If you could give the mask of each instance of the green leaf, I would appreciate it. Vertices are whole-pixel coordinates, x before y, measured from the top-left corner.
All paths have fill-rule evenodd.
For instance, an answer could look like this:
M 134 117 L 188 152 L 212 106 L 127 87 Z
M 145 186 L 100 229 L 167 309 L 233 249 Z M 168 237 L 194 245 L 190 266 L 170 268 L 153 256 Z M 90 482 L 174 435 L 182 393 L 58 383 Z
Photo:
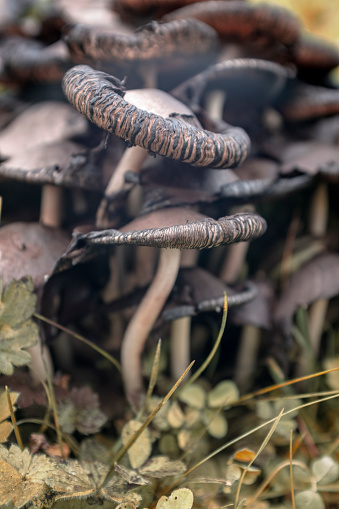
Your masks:
M 323 500 L 321 496 L 316 492 L 309 490 L 305 490 L 307 491 L 299 492 L 295 497 L 295 505 L 296 509 L 325 509 L 325 505 Z
M 312 471 L 315 477 L 318 484 L 323 485 L 330 484 L 336 481 L 339 477 L 339 464 L 330 456 L 324 456 L 320 458 L 315 460 L 314 460 L 311 466 Z
M 31 318 L 35 310 L 36 301 L 36 297 L 33 293 L 33 284 L 31 278 L 20 281 L 13 281 L 10 283 L 1 297 L 0 308 L 0 372 L 6 375 L 12 375 L 14 370 L 13 366 L 22 366 L 28 364 L 31 359 L 30 354 L 22 349 L 37 345 L 38 337 L 38 328 Z
M 205 409 L 202 413 L 202 420 L 206 427 L 208 432 L 212 437 L 220 439 L 226 436 L 228 429 L 228 424 L 226 418 L 221 413 L 211 409 Z
M 204 408 L 206 401 L 206 393 L 204 389 L 200 385 L 192 383 L 191 385 L 185 387 L 179 392 L 178 396 L 181 401 L 191 407 L 195 408 L 200 409 Z
M 236 385 L 233 381 L 229 380 L 223 380 L 214 387 L 208 394 L 208 406 L 211 408 L 223 408 L 228 406 L 236 402 L 239 398 L 239 391 Z

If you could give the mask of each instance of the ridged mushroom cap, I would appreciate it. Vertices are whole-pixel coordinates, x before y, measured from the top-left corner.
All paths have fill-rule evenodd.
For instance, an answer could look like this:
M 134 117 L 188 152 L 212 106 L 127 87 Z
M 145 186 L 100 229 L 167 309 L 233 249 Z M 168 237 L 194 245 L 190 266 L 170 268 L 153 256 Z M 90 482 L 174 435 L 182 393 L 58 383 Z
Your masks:
M 170 119 L 139 108 L 128 102 L 123 97 L 125 93 L 117 79 L 103 72 L 95 71 L 86 65 L 80 65 L 72 68 L 65 75 L 63 82 L 63 90 L 69 101 L 84 115 L 95 124 L 127 141 L 132 145 L 139 145 L 152 153 L 164 156 L 197 166 L 220 168 L 234 167 L 245 159 L 249 150 L 250 142 L 246 132 L 239 128 L 233 128 L 226 134 L 218 134 L 203 130 L 188 124 L 185 119 L 173 113 Z
M 74 58 L 86 58 L 104 61 L 123 63 L 139 61 L 145 61 L 168 58 L 174 56 L 186 57 L 210 52 L 215 50 L 217 45 L 217 34 L 213 28 L 196 19 L 183 19 L 162 23 L 153 21 L 139 28 L 134 34 L 120 34 L 113 30 L 109 31 L 108 27 L 98 28 L 93 26 L 80 24 L 70 28 L 64 38 Z
M 103 245 L 132 245 L 179 249 L 205 249 L 238 242 L 251 240 L 261 236 L 266 230 L 266 222 L 261 216 L 251 213 L 242 213 L 231 216 L 222 217 L 216 220 L 204 216 L 190 209 L 180 208 L 173 208 L 156 211 L 138 218 L 119 230 L 104 230 L 83 235 L 77 235 L 73 244 L 70 248 L 68 255 L 73 251 L 90 244 Z

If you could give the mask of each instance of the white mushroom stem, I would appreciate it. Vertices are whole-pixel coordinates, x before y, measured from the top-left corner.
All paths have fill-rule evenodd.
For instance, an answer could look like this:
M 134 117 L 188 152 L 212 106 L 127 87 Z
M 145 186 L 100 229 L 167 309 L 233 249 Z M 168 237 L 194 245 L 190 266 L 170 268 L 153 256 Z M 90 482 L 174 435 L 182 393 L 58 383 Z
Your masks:
M 240 242 L 229 246 L 225 261 L 224 261 L 221 269 L 220 278 L 223 282 L 231 284 L 236 282 L 238 278 L 240 272 L 243 267 L 249 247 L 250 243 L 248 242 Z
M 96 219 L 98 226 L 102 226 L 106 212 L 107 203 L 112 196 L 122 190 L 125 182 L 124 178 L 126 171 L 130 171 L 138 173 L 147 156 L 147 150 L 139 146 L 134 146 L 126 149 L 117 166 L 105 190 L 105 194 L 99 206 Z
M 58 227 L 61 225 L 63 217 L 63 189 L 60 187 L 46 184 L 42 188 L 41 200 L 40 213 L 40 222 L 44 225 L 50 227 Z
M 191 356 L 190 347 L 190 341 L 189 341 L 191 329 L 191 316 L 186 316 L 173 321 L 171 325 L 171 375 L 174 380 L 178 380 L 189 364 Z
M 191 324 L 192 320 L 190 316 L 186 316 L 172 321 L 170 333 L 170 351 L 171 355 L 170 366 L 171 376 L 173 380 L 177 380 L 182 374 L 190 363 L 191 359 L 190 339 L 191 335 Z M 181 260 L 180 267 L 193 267 L 197 265 L 199 254 L 199 250 L 193 249 L 183 249 L 181 252 Z M 186 380 L 189 376 L 189 373 L 186 378 Z
M 161 249 L 158 267 L 153 281 L 127 328 L 123 339 L 121 353 L 121 361 L 123 377 L 126 395 L 131 405 L 135 410 L 139 410 L 141 406 L 144 393 L 141 371 L 141 357 L 147 337 L 160 313 L 175 282 L 179 270 L 181 253 L 179 249 Z
M 207 95 L 205 108 L 211 118 L 218 120 L 223 120 L 223 112 L 227 94 L 222 90 L 213 90 Z
M 54 371 L 50 353 L 49 349 L 45 345 L 41 345 L 40 340 L 36 345 L 28 349 L 31 356 L 31 361 L 30 365 L 31 369 L 32 377 L 35 382 L 39 383 L 46 380 L 48 376 L 53 377 Z

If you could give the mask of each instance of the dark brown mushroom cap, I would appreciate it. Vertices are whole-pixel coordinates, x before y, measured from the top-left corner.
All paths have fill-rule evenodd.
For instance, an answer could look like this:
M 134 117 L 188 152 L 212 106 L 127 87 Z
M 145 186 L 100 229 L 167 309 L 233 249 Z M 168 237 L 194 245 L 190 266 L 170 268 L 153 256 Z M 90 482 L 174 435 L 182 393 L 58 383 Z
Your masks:
M 298 39 L 300 29 L 298 20 L 291 12 L 283 8 L 266 4 L 252 4 L 243 2 L 231 1 L 206 1 L 206 2 L 189 5 L 172 12 L 163 18 L 167 20 L 186 18 L 196 18 L 206 23 L 214 28 L 220 35 L 224 39 L 242 42 L 252 42 L 257 41 L 265 45 L 273 41 L 289 46 L 295 44 Z
M 325 116 L 335 115 L 339 113 L 339 89 L 334 89 L 311 85 L 299 82 L 292 92 L 284 101 L 279 108 L 283 116 L 288 120 L 294 122 L 303 121 Z
M 228 135 L 221 135 L 198 129 L 188 124 L 178 117 L 166 118 L 135 107 L 124 100 L 124 92 L 117 84 L 116 79 L 104 73 L 92 70 L 89 66 L 75 66 L 67 72 L 63 81 L 63 89 L 69 101 L 83 114 L 90 120 L 100 127 L 120 137 L 134 145 L 138 145 L 153 153 L 179 160 L 197 166 L 220 168 L 234 167 L 246 158 L 250 144 L 248 136 L 242 129 L 236 128 L 230 131 Z
M 107 230 L 76 236 L 75 241 L 70 247 L 68 255 L 82 247 L 92 245 L 133 245 L 175 249 L 204 249 L 254 239 L 262 235 L 266 229 L 266 222 L 260 215 L 249 213 L 243 213 L 215 220 L 211 218 L 206 218 L 190 221 L 191 217 L 203 216 L 193 211 L 178 208 L 160 211 L 138 218 L 128 225 L 129 231 Z M 148 228 L 144 225 L 152 219 L 152 214 L 156 214 L 163 225 L 162 216 L 172 225 L 159 228 Z M 185 224 L 177 224 L 185 218 Z
M 76 25 L 70 29 L 64 38 L 69 48 L 73 58 L 87 58 L 105 61 L 127 62 L 144 61 L 167 58 L 173 56 L 192 56 L 210 52 L 216 49 L 217 41 L 217 34 L 212 28 L 196 19 L 184 19 L 163 23 L 152 22 L 139 28 L 134 34 L 128 35 L 84 25 Z
M 37 41 L 21 38 L 14 38 L 8 40 L 2 47 L 0 53 L 3 61 L 4 75 L 4 79 L 11 80 L 47 82 L 60 82 L 67 69 L 71 66 L 71 62 L 66 45 L 61 41 L 46 47 Z
M 19 279 L 25 276 L 31 276 L 35 287 L 38 288 L 42 286 L 46 275 L 50 275 L 55 264 L 59 257 L 65 250 L 69 242 L 69 236 L 60 230 L 48 228 L 38 223 L 24 223 L 20 222 L 7 225 L 0 228 L 0 242 L 1 276 L 5 287 L 12 279 Z
M 327 73 L 339 65 L 339 49 L 334 45 L 327 41 L 317 37 L 308 35 L 302 35 L 294 49 L 292 55 L 292 60 L 300 71 L 310 71 L 314 73 L 314 71 Z

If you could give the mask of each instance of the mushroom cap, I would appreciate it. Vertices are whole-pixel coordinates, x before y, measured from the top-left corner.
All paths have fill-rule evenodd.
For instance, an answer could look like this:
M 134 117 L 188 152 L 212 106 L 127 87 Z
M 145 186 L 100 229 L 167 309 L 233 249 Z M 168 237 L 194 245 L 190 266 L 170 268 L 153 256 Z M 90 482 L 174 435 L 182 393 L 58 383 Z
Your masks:
M 170 92 L 181 101 L 193 108 L 201 104 L 205 92 L 209 90 L 218 89 L 225 91 L 228 110 L 248 107 L 257 110 L 272 103 L 280 93 L 285 85 L 287 79 L 291 78 L 295 74 L 291 70 L 276 63 L 261 59 L 247 58 L 240 58 L 220 62 L 209 67 L 200 73 L 190 78 Z
M 103 176 L 101 171 L 99 171 L 102 153 L 95 150 L 88 150 L 85 146 L 66 140 L 62 140 L 56 142 L 32 147 L 22 151 L 0 164 L 0 176 L 14 180 L 40 185 L 49 184 L 60 185 L 66 187 L 88 189 L 92 191 L 103 191 L 104 187 Z
M 118 245 L 135 245 L 174 249 L 202 249 L 254 239 L 262 235 L 266 229 L 266 221 L 259 215 L 252 213 L 242 213 L 227 217 L 222 217 L 216 220 L 204 216 L 190 209 L 180 208 L 173 208 L 156 211 L 136 219 L 120 230 L 104 230 L 83 235 L 81 234 L 76 236 L 67 253 L 67 258 L 73 251 L 77 252 L 83 247 L 94 244 L 99 246 Z M 153 226 L 159 224 L 163 225 L 161 227 Z
M 217 34 L 211 27 L 196 19 L 183 19 L 162 23 L 152 22 L 139 28 L 134 34 L 121 34 L 112 29 L 95 27 L 83 25 L 76 25 L 70 29 L 64 38 L 70 50 L 72 56 L 78 58 L 88 58 L 97 60 L 122 63 L 140 61 L 145 61 L 168 58 L 172 56 L 190 56 L 215 51 L 217 43 Z
M 70 69 L 65 75 L 63 82 L 63 89 L 69 101 L 85 116 L 100 127 L 128 141 L 133 145 L 138 145 L 153 153 L 179 160 L 197 166 L 220 168 L 234 167 L 246 158 L 251 143 L 246 133 L 241 129 L 235 128 L 226 135 L 217 134 L 202 130 L 188 124 L 181 118 L 165 118 L 142 109 L 137 108 L 123 99 L 124 92 L 116 79 L 102 72 L 92 70 L 89 66 L 81 65 Z
M 85 119 L 78 114 L 66 103 L 54 101 L 47 101 L 38 103 L 28 108 L 16 117 L 0 134 L 0 154 L 2 158 L 13 156 L 27 149 L 61 140 L 83 136 L 88 133 L 88 125 Z
M 37 41 L 34 41 L 23 38 L 14 38 L 7 41 L 2 47 L 0 52 L 3 62 L 5 75 L 8 79 L 23 80 L 29 80 L 41 82 L 60 82 L 66 70 L 72 65 L 66 45 L 61 40 L 49 46 L 45 46 Z
M 288 95 L 280 106 L 280 110 L 284 118 L 293 122 L 304 121 L 325 116 L 334 115 L 339 113 L 339 89 L 334 89 L 306 84 L 301 82 L 298 82 L 290 95 Z
M 182 102 L 174 97 L 163 91 L 158 89 L 146 88 L 148 89 L 138 89 L 125 91 L 124 99 L 139 109 L 147 110 L 149 113 L 153 113 L 164 118 L 169 118 L 174 114 L 185 118 L 190 124 L 194 125 L 198 128 L 201 128 L 201 125 L 190 108 L 188 107 Z
M 32 277 L 35 288 L 39 288 L 45 283 L 45 276 L 50 275 L 54 266 L 58 259 L 65 250 L 69 242 L 69 236 L 60 230 L 48 228 L 38 223 L 27 223 L 19 222 L 9 224 L 0 228 L 0 242 L 1 276 L 5 287 L 13 279 L 19 279 L 26 276 Z
M 321 72 L 328 72 L 339 65 L 339 49 L 328 41 L 314 36 L 306 35 L 302 34 L 292 54 L 292 60 L 300 71 L 305 72 L 309 71 L 312 72 L 314 80 L 314 71 Z
M 196 18 L 213 27 L 219 34 L 222 38 L 235 41 L 252 43 L 257 41 L 264 45 L 266 45 L 273 41 L 289 46 L 295 44 L 298 39 L 300 30 L 299 21 L 289 10 L 276 6 L 262 3 L 256 4 L 234 1 L 214 1 L 216 0 L 189 5 L 176 10 L 165 16 L 163 19 L 168 20 L 187 18 Z

